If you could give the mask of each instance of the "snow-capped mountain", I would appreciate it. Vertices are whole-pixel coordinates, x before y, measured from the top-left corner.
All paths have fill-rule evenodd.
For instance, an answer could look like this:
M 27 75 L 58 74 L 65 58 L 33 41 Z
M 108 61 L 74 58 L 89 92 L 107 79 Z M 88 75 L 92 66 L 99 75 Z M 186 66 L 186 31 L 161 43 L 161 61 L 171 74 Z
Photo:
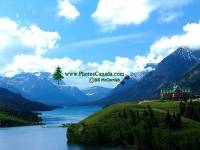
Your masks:
M 149 71 L 142 71 L 140 72 L 134 72 L 136 73 L 131 72 L 129 76 L 130 76 L 130 80 L 134 80 L 138 81 L 142 79 Z
M 165 58 L 157 65 L 156 69 L 148 73 L 144 76 L 138 81 L 135 79 L 136 80 L 131 80 L 123 79 L 125 80 L 122 85 L 121 83 L 115 88 L 105 97 L 100 101 L 96 103 L 99 104 L 103 104 L 103 105 L 115 103 L 126 100 L 132 100 L 151 99 L 158 98 L 159 96 L 159 92 L 161 87 L 171 83 L 173 83 L 179 80 L 193 65 L 199 61 L 198 55 L 195 55 L 193 51 L 189 49 L 184 47 L 180 47 L 175 51 L 171 54 Z M 133 83 L 129 84 L 130 80 Z M 126 88 L 121 88 L 124 86 Z M 197 53 L 199 52 L 194 51 Z
M 98 86 L 95 86 L 85 89 L 82 90 L 86 95 L 87 96 L 92 100 L 94 100 L 92 101 L 98 100 L 102 98 L 108 94 L 111 90 L 112 89 Z
M 62 81 L 59 85 L 52 79 L 52 75 L 50 73 L 42 72 L 38 72 L 34 73 L 22 73 L 9 78 L 7 77 L 1 77 L 0 80 L 1 86 L 6 88 L 14 92 L 19 93 L 25 97 L 35 101 L 42 102 L 47 104 L 66 105 L 72 105 L 87 102 L 90 100 L 82 91 L 75 87 L 72 87 L 66 84 Z
M 192 60 L 197 60 L 198 58 L 194 53 L 194 51 L 186 47 L 181 47 L 179 48 L 175 51 L 175 52 L 171 54 L 171 56 L 178 57 L 182 57 L 183 59 L 189 61 L 187 60 L 194 61 Z

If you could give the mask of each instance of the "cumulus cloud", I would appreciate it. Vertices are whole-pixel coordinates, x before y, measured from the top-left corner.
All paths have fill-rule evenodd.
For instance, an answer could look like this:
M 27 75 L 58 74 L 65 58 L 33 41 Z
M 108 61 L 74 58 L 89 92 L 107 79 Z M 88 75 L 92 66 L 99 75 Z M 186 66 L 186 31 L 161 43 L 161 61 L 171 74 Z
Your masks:
M 23 45 L 26 48 L 23 50 L 19 49 L 19 51 L 14 51 L 15 55 L 11 63 L 6 63 L 5 67 L 1 69 L 1 73 L 7 76 L 11 76 L 17 74 L 21 72 L 39 72 L 37 71 L 53 72 L 57 66 L 60 66 L 64 72 L 71 72 L 82 71 L 89 72 L 93 71 L 108 72 L 108 71 L 115 72 L 121 72 L 126 73 L 143 71 L 147 69 L 150 70 L 153 68 L 145 68 L 146 64 L 151 63 L 158 63 L 165 57 L 181 46 L 188 47 L 192 49 L 200 49 L 200 22 L 196 23 L 189 23 L 184 26 L 182 34 L 178 34 L 171 36 L 164 36 L 155 41 L 150 47 L 149 53 L 145 56 L 139 55 L 132 58 L 120 57 L 116 57 L 113 61 L 109 60 L 104 60 L 101 62 L 84 62 L 81 60 L 75 60 L 67 57 L 59 58 L 49 58 L 44 56 L 45 51 L 43 49 L 47 50 L 55 47 L 58 39 L 61 37 L 55 32 L 48 32 L 44 31 L 38 27 L 32 29 L 31 26 L 22 26 L 7 18 L 0 18 L 0 42 L 2 43 L 0 46 L 0 54 L 4 56 L 1 60 L 1 62 L 3 58 L 9 58 L 12 53 L 12 49 L 7 53 L 11 46 L 15 47 L 17 45 L 23 49 Z M 104 42 L 105 39 L 100 39 L 100 44 L 102 40 Z M 90 41 L 93 42 L 98 44 L 98 41 Z M 30 38 L 30 41 L 25 41 Z M 28 46 L 30 49 L 26 50 Z M 38 49 L 40 53 L 38 55 Z M 86 83 L 87 80 L 83 82 Z M 118 38 L 121 40 L 121 37 Z M 39 42 L 36 40 L 39 39 Z
M 63 17 L 69 21 L 73 21 L 74 20 L 79 16 L 80 16 L 80 14 L 78 10 L 76 8 L 71 2 L 70 0 L 58 0 L 58 15 L 61 17 Z M 77 2 L 76 0 L 75 2 Z
M 134 24 L 136 25 L 141 23 L 146 20 L 149 16 L 150 13 L 154 8 L 149 2 L 148 0 L 115 0 L 115 2 L 112 1 L 114 0 L 100 0 L 97 7 L 96 11 L 92 14 L 92 17 L 102 26 L 104 30 L 112 30 L 116 28 L 116 26 L 121 25 L 125 25 Z
M 94 62 L 84 63 L 83 61 L 79 60 L 74 60 L 67 57 L 59 58 L 48 58 L 40 56 L 32 55 L 27 55 L 21 54 L 23 55 L 17 55 L 12 63 L 7 65 L 2 71 L 6 76 L 12 76 L 21 72 L 49 72 L 53 73 L 54 72 L 56 67 L 59 66 L 64 69 L 62 70 L 65 72 L 72 72 L 83 71 L 88 72 L 94 71 L 107 72 L 111 71 L 112 72 L 120 72 L 127 73 L 134 70 L 132 70 L 132 69 L 134 65 L 134 61 L 128 58 L 118 57 L 116 57 L 114 61 L 111 61 L 105 60 L 100 63 Z
M 152 58 L 160 57 L 164 57 L 171 53 L 172 52 L 179 47 L 182 46 L 188 47 L 192 49 L 199 49 L 200 47 L 200 22 L 196 23 L 190 23 L 186 24 L 183 28 L 183 32 L 184 33 L 175 35 L 168 37 L 164 36 L 162 37 L 158 40 L 154 42 L 151 46 L 149 56 L 150 54 Z
M 124 25 L 132 25 L 130 24 L 136 25 L 140 24 L 147 20 L 152 12 L 154 11 L 158 11 L 161 17 L 160 21 L 171 21 L 178 17 L 178 15 L 174 16 L 171 15 L 177 13 L 178 14 L 179 9 L 184 6 L 188 4 L 191 0 L 184 0 L 180 2 L 179 0 L 168 1 L 164 0 L 155 1 L 149 0 L 115 0 L 115 2 L 112 1 L 114 0 L 99 0 L 96 11 L 92 14 L 92 18 L 101 26 L 104 31 L 114 30 L 117 26 Z
M 46 58 L 41 56 L 33 55 L 28 55 L 20 54 L 22 55 L 17 55 L 14 59 L 12 63 L 8 64 L 2 71 L 6 76 L 12 76 L 21 72 L 54 72 L 54 71 L 57 66 L 59 66 L 65 70 L 63 71 L 72 71 L 81 69 L 83 65 L 83 62 L 79 60 L 73 60 L 69 58 L 66 57 L 62 58 Z
M 185 46 L 192 49 L 196 49 L 200 48 L 200 22 L 198 23 L 190 23 L 186 24 L 183 28 L 183 33 L 171 36 L 168 37 L 164 36 L 154 42 L 150 47 L 149 53 L 145 56 L 140 56 L 140 55 L 133 57 L 135 58 L 116 57 L 114 61 L 105 60 L 99 63 L 95 62 L 84 62 L 80 60 L 74 60 L 66 57 L 62 58 L 46 58 L 42 56 L 23 54 L 25 55 L 17 55 L 12 63 L 6 66 L 4 70 L 7 74 L 16 74 L 22 71 L 29 72 L 42 71 L 53 72 L 57 65 L 61 66 L 66 72 L 71 71 L 78 71 L 76 70 L 85 71 L 100 71 L 107 72 L 105 71 L 120 72 L 125 72 L 123 73 L 143 71 L 147 69 L 152 69 L 150 68 L 145 68 L 146 64 L 151 63 L 158 63 L 165 57 L 181 46 Z
M 104 72 L 114 72 L 127 73 L 131 72 L 133 67 L 134 67 L 134 61 L 128 58 L 118 57 L 116 57 L 114 61 L 111 61 L 105 60 L 99 63 L 95 62 L 84 63 L 83 61 L 79 60 L 74 60 L 67 57 L 59 58 L 47 58 L 42 56 L 30 55 L 25 55 L 21 54 L 23 55 L 17 55 L 12 63 L 9 64 L 0 72 L 6 76 L 10 77 L 22 72 L 32 72 L 30 73 L 39 72 L 48 72 L 52 73 L 54 72 L 56 67 L 59 66 L 62 68 L 63 72 L 76 72 L 80 71 L 89 72 L 97 72 L 95 71 Z M 89 81 L 89 77 L 82 78 L 80 77 L 66 77 L 66 81 L 71 85 L 80 87 L 84 87 L 89 84 L 88 79 Z M 102 83 L 92 84 L 95 85 L 99 85 L 103 84 L 105 86 L 114 86 L 118 83 L 113 82 L 111 83 Z M 122 79 L 124 77 L 118 77 Z
M 5 17 L 0 17 L 0 44 L 1 42 L 0 49 L 0 63 L 3 64 L 8 62 L 12 60 L 16 55 L 21 54 L 27 54 L 42 55 L 48 50 L 56 47 L 57 43 L 57 42 L 60 38 L 59 34 L 56 32 L 51 32 L 45 31 L 40 28 L 36 25 L 24 26 L 17 23 L 9 18 Z
M 19 32 L 19 35 L 23 44 L 26 46 L 30 47 L 36 50 L 36 52 L 35 50 L 36 55 L 41 55 L 45 53 L 48 49 L 51 49 L 56 47 L 57 40 L 61 38 L 57 32 L 48 32 L 41 29 L 37 26 L 36 25 L 32 25 L 28 27 L 22 27 Z
M 200 49 L 200 22 L 196 23 L 190 23 L 186 24 L 183 28 L 183 33 L 167 37 L 168 36 L 164 36 L 157 40 L 150 46 L 150 50 L 148 54 L 145 56 L 135 56 L 134 60 L 135 64 L 135 69 L 132 70 L 137 71 L 135 70 L 139 71 L 144 70 L 147 63 L 158 63 L 162 60 L 167 56 L 176 50 L 177 48 L 182 47 L 187 47 L 193 50 Z

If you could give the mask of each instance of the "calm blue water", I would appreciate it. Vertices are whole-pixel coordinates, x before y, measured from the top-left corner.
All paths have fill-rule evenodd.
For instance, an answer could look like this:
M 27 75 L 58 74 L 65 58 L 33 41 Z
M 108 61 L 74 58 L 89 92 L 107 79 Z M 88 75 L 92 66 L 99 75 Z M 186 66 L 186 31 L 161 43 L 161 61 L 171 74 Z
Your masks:
M 95 107 L 67 107 L 65 108 L 47 112 L 42 112 L 42 116 L 44 121 L 47 125 L 47 129 L 40 126 L 19 127 L 7 128 L 0 128 L 0 150 L 101 150 L 106 148 L 88 147 L 84 147 L 77 145 L 68 145 L 66 135 L 67 129 L 63 128 L 55 127 L 64 123 L 75 123 L 83 119 L 100 109 L 101 108 Z

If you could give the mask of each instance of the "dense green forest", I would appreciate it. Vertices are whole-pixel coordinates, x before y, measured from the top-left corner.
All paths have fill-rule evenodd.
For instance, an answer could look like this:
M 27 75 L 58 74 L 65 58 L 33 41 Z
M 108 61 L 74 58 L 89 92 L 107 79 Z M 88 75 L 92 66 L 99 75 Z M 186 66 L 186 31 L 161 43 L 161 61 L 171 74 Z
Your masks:
M 34 125 L 41 124 L 41 120 L 42 121 L 40 117 L 39 117 L 37 113 L 30 112 L 26 111 L 12 109 L 8 108 L 4 108 L 0 107 L 0 127 L 6 127 L 19 126 L 30 125 Z
M 200 102 L 198 101 L 193 102 L 163 101 L 146 101 L 148 102 L 133 103 L 129 102 L 125 103 L 111 105 L 106 107 L 89 117 L 77 124 L 71 125 L 68 129 L 68 142 L 75 144 L 102 145 L 116 145 L 125 147 L 133 149 L 166 149 L 175 150 L 179 149 L 188 150 L 188 149 L 193 150 L 198 149 L 200 142 Z

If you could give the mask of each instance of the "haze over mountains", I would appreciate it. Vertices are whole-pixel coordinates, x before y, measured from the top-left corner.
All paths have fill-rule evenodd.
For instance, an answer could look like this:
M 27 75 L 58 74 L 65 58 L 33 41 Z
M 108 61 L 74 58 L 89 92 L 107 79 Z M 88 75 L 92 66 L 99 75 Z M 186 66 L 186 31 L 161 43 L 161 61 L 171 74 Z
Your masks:
M 140 80 L 139 81 L 130 79 L 127 83 L 125 78 L 124 80 L 125 80 L 124 84 L 120 85 L 119 85 L 110 92 L 107 96 L 100 100 L 96 102 L 96 104 L 105 105 L 109 104 L 116 103 L 127 100 L 137 100 L 150 99 L 154 99 L 159 98 L 159 96 L 160 88 L 169 84 L 178 82 L 187 71 L 194 65 L 198 62 L 199 62 L 200 51 L 193 51 L 189 49 L 184 47 L 181 47 L 161 61 L 157 66 L 155 70 L 148 73 Z M 199 67 L 199 66 L 200 65 L 196 66 L 195 70 Z M 194 71 L 190 70 L 192 71 L 190 72 L 196 72 Z M 196 81 L 193 82 L 196 83 Z M 198 88 L 200 88 L 199 85 Z

